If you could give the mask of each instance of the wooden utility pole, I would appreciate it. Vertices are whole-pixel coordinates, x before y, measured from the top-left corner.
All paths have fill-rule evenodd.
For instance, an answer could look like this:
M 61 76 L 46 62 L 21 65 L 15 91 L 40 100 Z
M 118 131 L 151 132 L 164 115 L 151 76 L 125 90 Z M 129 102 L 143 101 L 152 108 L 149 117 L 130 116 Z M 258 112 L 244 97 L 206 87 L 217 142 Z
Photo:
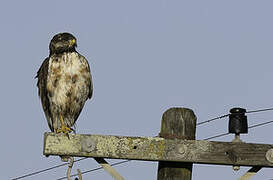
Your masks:
M 164 113 L 162 118 L 161 127 L 160 137 L 164 137 L 166 139 L 174 139 L 193 140 L 195 139 L 196 125 L 196 117 L 192 110 L 184 108 L 171 108 Z M 158 167 L 158 171 L 157 180 L 191 180 L 192 172 L 192 163 L 171 162 L 169 161 L 159 161 Z
M 263 167 L 268 167 L 273 168 L 273 144 L 262 144 L 248 143 L 239 141 L 225 142 L 201 140 L 195 140 L 196 122 L 196 118 L 192 110 L 184 108 L 172 108 L 163 113 L 161 128 L 160 137 L 136 137 L 103 135 L 81 134 L 69 134 L 69 139 L 66 134 L 45 133 L 44 138 L 44 147 L 43 154 L 47 156 L 52 155 L 58 156 L 79 157 L 93 157 L 101 164 L 110 175 L 115 176 L 116 180 L 119 178 L 114 171 L 103 158 L 118 159 L 127 159 L 147 161 L 155 161 L 159 162 L 157 180 L 191 180 L 193 163 L 221 165 L 242 166 L 253 166 L 241 179 L 247 179 L 256 173 Z M 236 121 L 240 121 L 241 112 L 234 115 Z M 108 169 L 112 170 L 111 173 Z

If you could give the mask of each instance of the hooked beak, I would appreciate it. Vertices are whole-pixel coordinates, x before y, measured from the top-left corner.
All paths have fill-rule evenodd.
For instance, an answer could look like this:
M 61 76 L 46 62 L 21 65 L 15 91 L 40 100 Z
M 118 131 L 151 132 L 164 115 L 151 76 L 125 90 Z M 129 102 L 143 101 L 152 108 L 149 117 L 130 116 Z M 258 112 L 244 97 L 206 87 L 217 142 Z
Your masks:
M 76 40 L 77 39 L 72 39 L 71 41 L 70 39 L 69 45 L 72 46 L 73 46 L 77 47 Z

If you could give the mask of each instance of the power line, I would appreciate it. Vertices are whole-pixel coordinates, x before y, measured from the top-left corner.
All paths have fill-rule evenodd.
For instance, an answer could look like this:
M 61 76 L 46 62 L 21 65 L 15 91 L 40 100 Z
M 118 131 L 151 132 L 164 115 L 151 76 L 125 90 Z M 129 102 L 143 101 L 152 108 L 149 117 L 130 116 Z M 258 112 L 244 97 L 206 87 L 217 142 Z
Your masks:
M 250 126 L 248 126 L 248 129 L 250 129 L 254 128 L 268 124 L 273 123 L 273 120 L 269 121 L 266 122 L 260 123 Z M 203 139 L 203 140 L 207 140 L 215 138 L 224 136 L 230 134 L 228 133 L 224 133 L 220 134 L 217 135 L 213 136 L 212 136 L 208 138 Z
M 230 134 L 228 133 L 224 133 L 220 134 L 217 135 L 213 136 L 212 136 L 208 138 L 202 139 L 205 140 L 209 140 L 215 138 L 224 136 Z
M 70 163 L 65 163 L 58 165 L 48 168 L 34 172 L 18 177 L 11 179 L 13 180 L 17 180 L 25 178 L 31 176 L 45 172 L 53 169 L 68 165 Z M 84 158 L 80 158 L 80 159 L 73 161 L 76 162 L 80 161 L 82 160 L 87 159 L 85 156 Z
M 253 125 L 248 127 L 248 129 L 254 128 L 268 124 L 272 123 L 273 121 L 272 119 L 271 121 L 269 121 L 257 124 Z
M 210 119 L 202 122 L 197 123 L 197 126 L 203 124 L 208 123 L 212 121 L 218 120 L 226 117 L 230 115 L 228 114 L 226 114 L 224 115 Z
M 230 114 L 231 113 L 227 114 L 213 118 L 202 122 L 197 123 L 197 126 L 200 125 L 208 123 L 216 120 L 220 120 L 221 119 L 229 116 Z M 263 112 L 268 111 L 272 111 L 273 109 L 273 108 L 267 108 L 263 109 L 261 109 L 255 110 L 247 111 L 245 112 L 249 114 L 252 113 Z
M 248 111 L 245 113 L 253 113 L 260 112 L 269 111 L 273 110 L 273 108 L 268 108 L 264 109 L 262 109 L 256 110 Z

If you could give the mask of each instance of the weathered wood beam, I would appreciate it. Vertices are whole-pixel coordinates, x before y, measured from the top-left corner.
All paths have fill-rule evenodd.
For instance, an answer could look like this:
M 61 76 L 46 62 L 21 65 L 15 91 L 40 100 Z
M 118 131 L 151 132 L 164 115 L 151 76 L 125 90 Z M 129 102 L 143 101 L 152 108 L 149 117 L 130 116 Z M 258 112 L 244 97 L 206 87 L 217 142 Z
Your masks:
M 172 138 L 177 138 L 185 140 L 194 140 L 196 131 L 196 117 L 193 111 L 189 109 L 185 108 L 171 108 L 164 112 L 162 117 L 161 126 L 160 137 L 167 138 L 167 139 Z M 158 169 L 157 180 L 191 180 L 193 163 L 187 163 L 163 161 L 159 161 L 158 165 Z
M 259 144 L 230 142 L 218 142 L 199 140 L 166 139 L 158 137 L 137 137 L 115 136 L 101 135 L 73 134 L 69 134 L 69 139 L 65 134 L 45 133 L 44 138 L 44 148 L 43 152 L 45 156 L 54 155 L 58 156 L 62 155 L 66 156 L 89 157 L 99 157 L 117 159 L 128 159 L 150 161 L 167 161 L 186 162 L 208 164 L 228 165 L 251 166 L 273 167 L 273 145 L 269 144 Z

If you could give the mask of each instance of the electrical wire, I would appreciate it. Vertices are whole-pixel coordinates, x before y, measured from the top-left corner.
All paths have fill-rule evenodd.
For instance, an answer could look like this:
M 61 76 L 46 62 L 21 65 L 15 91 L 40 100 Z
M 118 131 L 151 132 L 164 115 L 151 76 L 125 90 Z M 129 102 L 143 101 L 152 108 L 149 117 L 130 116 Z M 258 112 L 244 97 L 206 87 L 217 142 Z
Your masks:
M 224 133 L 220 134 L 213 136 L 203 139 L 204 140 L 209 140 L 215 138 L 224 136 L 230 134 L 228 133 Z
M 200 122 L 196 124 L 197 126 L 203 124 L 204 124 L 217 120 L 224 118 L 230 115 L 228 114 L 226 114 L 224 115 L 210 119 L 202 122 Z
M 248 127 L 248 129 L 254 128 L 268 124 L 273 123 L 273 120 L 269 121 L 257 124 L 253 125 Z
M 247 111 L 246 113 L 254 113 L 258 112 L 271 111 L 273 110 L 273 108 L 268 108 L 264 109 L 260 109 L 258 110 Z
M 248 126 L 248 129 L 250 129 L 265 125 L 272 123 L 273 123 L 273 120 L 269 121 L 266 122 L 260 123 L 250 126 Z M 219 135 L 212 136 L 208 138 L 202 139 L 205 140 L 209 140 L 215 138 L 224 136 L 230 134 L 228 133 L 223 133 L 221 134 L 217 134 Z
M 17 180 L 25 178 L 31 176 L 45 172 L 53 169 L 68 165 L 70 163 L 65 163 L 58 165 L 48 168 L 34 172 L 18 177 L 11 179 L 12 180 Z M 84 158 L 80 158 L 80 159 L 74 161 L 74 162 L 78 162 L 82 160 L 87 159 L 85 156 Z
M 227 114 L 217 117 L 211 119 L 201 122 L 197 123 L 197 126 L 211 122 L 216 120 L 220 120 L 221 119 L 229 116 L 230 114 L 231 113 Z M 248 111 L 244 112 L 249 114 L 252 113 L 263 112 L 268 111 L 272 111 L 273 109 L 273 108 L 264 108 L 266 109 L 261 109 Z

